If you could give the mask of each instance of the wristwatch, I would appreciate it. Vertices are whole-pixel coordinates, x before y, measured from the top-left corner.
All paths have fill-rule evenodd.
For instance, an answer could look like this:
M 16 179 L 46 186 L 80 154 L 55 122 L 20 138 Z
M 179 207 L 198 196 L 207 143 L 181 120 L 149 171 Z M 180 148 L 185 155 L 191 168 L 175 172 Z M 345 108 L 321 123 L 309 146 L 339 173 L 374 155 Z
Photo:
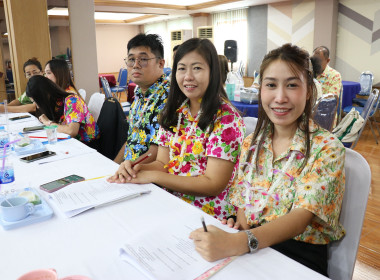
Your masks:
M 259 246 L 259 243 L 257 239 L 250 230 L 245 230 L 246 235 L 247 233 L 248 241 L 248 246 L 251 254 L 257 251 Z

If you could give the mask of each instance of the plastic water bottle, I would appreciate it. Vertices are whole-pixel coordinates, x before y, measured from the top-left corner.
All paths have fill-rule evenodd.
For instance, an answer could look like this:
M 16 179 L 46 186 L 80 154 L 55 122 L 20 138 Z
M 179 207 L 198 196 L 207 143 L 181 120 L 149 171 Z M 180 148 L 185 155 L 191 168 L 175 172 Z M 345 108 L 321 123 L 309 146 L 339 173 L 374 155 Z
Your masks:
M 15 181 L 15 177 L 13 164 L 9 154 L 5 154 L 0 156 L 0 183 L 3 184 L 10 184 L 14 182 Z M 4 162 L 4 167 L 3 165 Z
M 9 141 L 9 133 L 5 130 L 4 126 L 0 126 L 0 156 L 2 156 L 3 152 L 3 150 L 5 146 Z M 10 153 L 9 152 L 11 148 L 12 147 L 8 146 L 6 153 Z

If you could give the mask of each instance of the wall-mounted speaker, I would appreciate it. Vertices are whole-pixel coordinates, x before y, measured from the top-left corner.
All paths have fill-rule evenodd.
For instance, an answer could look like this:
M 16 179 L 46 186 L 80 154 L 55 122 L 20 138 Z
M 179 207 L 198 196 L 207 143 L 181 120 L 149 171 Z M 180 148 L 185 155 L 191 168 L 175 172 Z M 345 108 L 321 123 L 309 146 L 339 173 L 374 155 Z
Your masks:
M 236 62 L 237 60 L 237 41 L 233 40 L 226 40 L 224 44 L 224 54 L 227 58 L 229 60 L 232 62 Z

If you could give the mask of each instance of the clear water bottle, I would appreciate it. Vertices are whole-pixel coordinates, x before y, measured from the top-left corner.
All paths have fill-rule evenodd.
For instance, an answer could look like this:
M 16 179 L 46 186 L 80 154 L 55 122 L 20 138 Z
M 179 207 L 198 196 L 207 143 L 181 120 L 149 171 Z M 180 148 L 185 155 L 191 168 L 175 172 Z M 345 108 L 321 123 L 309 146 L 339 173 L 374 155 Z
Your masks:
M 0 183 L 3 184 L 10 184 L 14 182 L 15 181 L 15 177 L 13 163 L 9 155 L 7 154 L 0 156 Z
M 9 133 L 5 130 L 4 126 L 0 126 L 0 154 L 2 157 L 4 149 L 4 148 L 9 141 Z M 6 153 L 10 153 L 9 152 L 11 148 L 12 147 L 8 146 L 7 149 Z

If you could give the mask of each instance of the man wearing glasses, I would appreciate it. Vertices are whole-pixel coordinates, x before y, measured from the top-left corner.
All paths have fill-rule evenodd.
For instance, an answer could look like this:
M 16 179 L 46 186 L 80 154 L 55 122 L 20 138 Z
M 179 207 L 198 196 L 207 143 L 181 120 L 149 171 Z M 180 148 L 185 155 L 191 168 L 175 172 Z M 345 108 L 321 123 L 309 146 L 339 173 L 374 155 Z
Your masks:
M 8 112 L 17 113 L 28 112 L 32 113 L 36 111 L 36 105 L 27 97 L 25 91 L 20 97 L 12 101 L 8 104 L 7 109 Z M 30 59 L 24 63 L 23 68 L 25 75 L 26 79 L 29 80 L 32 76 L 37 75 L 42 75 L 42 67 L 39 61 L 35 58 Z M 4 105 L 0 105 L 0 112 L 4 112 Z
M 169 92 L 170 82 L 164 74 L 163 70 L 165 62 L 164 57 L 164 52 L 161 38 L 155 34 L 139 34 L 128 42 L 127 48 L 128 52 L 128 56 L 124 59 L 130 76 L 132 80 L 137 86 L 135 92 L 135 98 L 130 110 L 128 118 L 129 126 L 128 137 L 126 142 L 119 152 L 114 161 L 121 164 L 118 171 L 115 175 L 113 180 L 122 179 L 121 170 L 128 172 L 134 162 L 140 158 L 145 158 L 148 154 L 152 154 L 144 163 L 155 160 L 157 152 L 157 146 L 152 143 L 157 134 L 159 127 L 158 120 L 158 116 L 164 106 Z

